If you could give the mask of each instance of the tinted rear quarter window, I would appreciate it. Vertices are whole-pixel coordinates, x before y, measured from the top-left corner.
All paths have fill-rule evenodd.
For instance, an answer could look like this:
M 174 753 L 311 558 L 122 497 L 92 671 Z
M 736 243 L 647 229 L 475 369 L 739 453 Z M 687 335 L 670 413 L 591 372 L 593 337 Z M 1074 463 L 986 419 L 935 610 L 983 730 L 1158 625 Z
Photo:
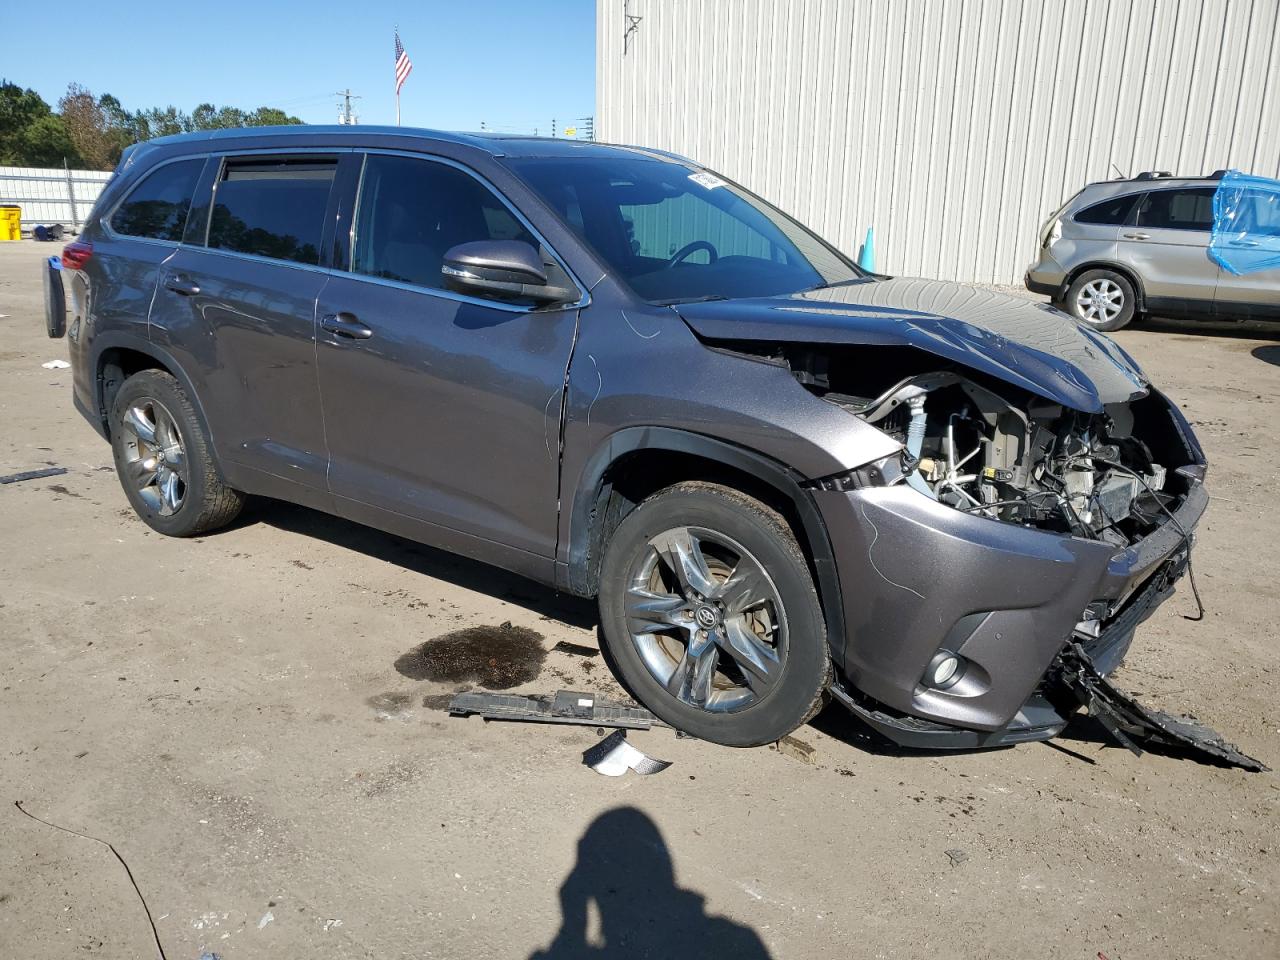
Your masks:
M 266 160 L 227 161 L 217 184 L 208 240 L 208 247 L 313 265 L 319 264 L 326 208 L 336 168 L 335 160 Z
M 1138 226 L 1153 228 L 1207 231 L 1212 230 L 1214 188 L 1193 188 L 1195 189 L 1153 191 L 1147 194 L 1138 208 L 1136 222 Z
M 109 225 L 116 233 L 128 236 L 163 240 L 176 242 L 181 240 L 190 208 L 195 186 L 204 164 L 204 158 L 195 158 L 166 164 L 147 174 L 127 195 L 111 216 Z
M 1072 217 L 1076 222 L 1091 225 L 1120 225 L 1126 222 L 1140 194 L 1131 194 L 1126 196 L 1113 197 L 1080 210 Z

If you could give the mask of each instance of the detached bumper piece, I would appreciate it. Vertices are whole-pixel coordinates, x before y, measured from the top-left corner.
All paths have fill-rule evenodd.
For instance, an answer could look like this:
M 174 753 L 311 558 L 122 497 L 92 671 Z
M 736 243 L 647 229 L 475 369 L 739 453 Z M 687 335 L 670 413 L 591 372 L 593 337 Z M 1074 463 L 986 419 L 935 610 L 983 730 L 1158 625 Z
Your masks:
M 560 690 L 552 698 L 471 692 L 457 694 L 449 704 L 449 713 L 454 716 L 478 715 L 487 720 L 499 720 L 579 725 L 642 730 L 666 725 L 650 712 L 637 706 L 597 700 L 594 694 Z
M 1143 754 L 1141 743 L 1162 745 L 1186 752 L 1198 759 L 1255 772 L 1263 772 L 1269 769 L 1261 762 L 1244 754 L 1213 730 L 1191 717 L 1177 717 L 1145 707 L 1113 685 L 1100 673 L 1082 647 L 1075 643 L 1062 655 L 1060 678 L 1094 718 L 1098 720 L 1118 742 L 1138 755 Z

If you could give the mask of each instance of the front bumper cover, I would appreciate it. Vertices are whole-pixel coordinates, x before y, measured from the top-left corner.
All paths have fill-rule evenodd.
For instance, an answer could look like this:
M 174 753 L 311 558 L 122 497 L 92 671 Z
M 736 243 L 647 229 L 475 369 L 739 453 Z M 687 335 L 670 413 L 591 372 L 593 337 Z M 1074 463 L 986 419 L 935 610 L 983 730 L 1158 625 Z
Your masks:
M 960 513 L 902 485 L 846 491 L 815 492 L 835 550 L 847 627 L 843 648 L 835 651 L 848 686 L 841 691 L 866 709 L 889 718 L 907 718 L 916 732 L 935 740 L 929 727 L 942 724 L 944 732 L 973 733 L 972 739 L 1000 742 L 993 734 L 1040 740 L 1055 735 L 1066 720 L 1037 690 L 1090 605 L 1102 600 L 1109 611 L 1094 646 L 1095 662 L 1103 674 L 1115 669 L 1127 650 L 1136 626 L 1172 592 L 1172 585 L 1185 569 L 1188 544 L 1172 522 L 1122 552 L 1104 543 L 1045 532 Z M 931 689 L 920 682 L 928 664 L 941 648 L 957 653 L 967 661 L 964 678 L 948 690 Z M 1175 515 L 1184 531 L 1192 531 L 1208 503 L 1203 486 L 1193 483 Z

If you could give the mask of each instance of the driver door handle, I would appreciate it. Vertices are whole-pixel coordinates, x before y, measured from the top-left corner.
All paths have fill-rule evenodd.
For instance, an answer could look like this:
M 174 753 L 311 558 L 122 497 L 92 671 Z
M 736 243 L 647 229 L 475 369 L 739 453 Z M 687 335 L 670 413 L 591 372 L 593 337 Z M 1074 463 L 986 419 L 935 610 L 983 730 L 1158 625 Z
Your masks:
M 359 340 L 369 339 L 373 336 L 373 332 L 370 328 L 363 324 L 352 314 L 345 312 L 325 315 L 321 320 L 321 328 L 327 332 L 331 333 L 340 338 Z
M 200 293 L 200 289 L 199 285 L 189 278 L 182 274 L 172 274 L 165 280 L 165 288 L 182 296 L 192 296 Z
M 1125 239 L 1144 240 L 1149 239 L 1150 235 L 1146 233 L 1127 233 L 1123 235 Z

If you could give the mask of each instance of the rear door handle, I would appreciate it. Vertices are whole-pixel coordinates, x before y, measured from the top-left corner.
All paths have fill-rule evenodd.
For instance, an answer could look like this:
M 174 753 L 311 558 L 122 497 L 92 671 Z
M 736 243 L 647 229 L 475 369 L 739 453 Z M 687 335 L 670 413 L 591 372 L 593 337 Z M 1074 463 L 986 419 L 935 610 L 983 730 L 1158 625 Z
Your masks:
M 353 314 L 342 312 L 341 313 L 325 315 L 321 321 L 321 328 L 327 332 L 346 339 L 364 340 L 373 337 L 373 331 L 368 327 L 360 322 Z
M 166 289 L 184 296 L 190 296 L 199 294 L 200 290 L 199 285 L 189 278 L 180 274 L 173 274 L 166 279 L 165 284 Z
M 1231 240 L 1233 241 L 1228 241 L 1229 245 L 1237 247 L 1251 248 L 1255 248 L 1259 246 L 1259 241 L 1241 240 Z
M 1146 233 L 1127 233 L 1123 235 L 1125 239 L 1144 240 L 1149 239 L 1150 235 Z

